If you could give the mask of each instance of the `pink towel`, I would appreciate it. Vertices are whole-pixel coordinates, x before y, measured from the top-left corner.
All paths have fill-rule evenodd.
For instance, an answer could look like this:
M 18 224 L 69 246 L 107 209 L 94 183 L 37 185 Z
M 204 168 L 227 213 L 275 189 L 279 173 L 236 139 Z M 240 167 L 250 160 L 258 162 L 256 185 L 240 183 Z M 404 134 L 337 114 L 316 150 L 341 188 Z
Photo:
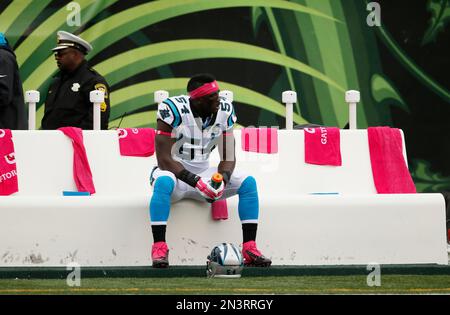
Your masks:
M 92 177 L 92 175 L 83 141 L 82 129 L 74 127 L 63 127 L 58 129 L 64 133 L 68 137 L 72 139 L 72 143 L 74 151 L 73 160 L 73 175 L 75 183 L 79 192 L 89 192 L 91 195 L 95 193 L 95 189 Z
M 340 166 L 342 165 L 340 146 L 340 132 L 339 128 L 333 127 L 320 127 L 318 128 L 305 128 L 304 131 L 305 136 L 304 140 L 305 148 L 305 162 L 311 164 L 323 165 Z
M 224 220 L 228 219 L 228 211 L 226 199 L 221 199 L 211 203 L 211 211 L 213 220 Z
M 368 138 L 372 171 L 374 181 L 376 189 L 379 194 L 392 193 L 416 193 L 416 188 L 409 172 L 403 155 L 402 140 L 400 130 L 396 128 L 384 127 L 370 127 L 368 130 Z
M 262 153 L 268 153 L 270 154 L 278 152 L 278 136 L 276 128 L 243 128 L 241 131 L 241 146 L 243 151 Z
M 155 136 L 155 130 L 151 128 L 120 128 L 117 129 L 119 140 L 120 153 L 124 156 L 136 156 L 145 157 L 152 156 L 155 151 L 155 146 L 154 142 Z
M 0 195 L 4 196 L 13 194 L 18 191 L 18 185 L 16 165 L 15 158 L 14 145 L 12 139 L 12 135 L 11 130 L 7 129 L 0 129 Z

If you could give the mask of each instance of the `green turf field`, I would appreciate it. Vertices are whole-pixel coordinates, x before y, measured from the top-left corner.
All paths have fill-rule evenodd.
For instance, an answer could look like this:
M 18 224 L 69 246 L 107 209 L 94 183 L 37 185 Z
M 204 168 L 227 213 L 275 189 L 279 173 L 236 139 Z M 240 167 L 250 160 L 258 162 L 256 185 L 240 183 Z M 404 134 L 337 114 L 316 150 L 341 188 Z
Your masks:
M 91 278 L 81 279 L 81 287 L 68 287 L 65 279 L 35 279 L 31 280 L 21 279 L 0 279 L 0 294 L 172 294 L 183 295 L 210 294 L 214 295 L 231 294 L 243 295 L 248 294 L 378 294 L 450 294 L 450 275 L 386 275 L 381 277 L 381 287 L 368 287 L 366 281 L 366 276 L 358 275 L 354 276 L 291 276 L 269 277 L 243 277 L 239 279 L 211 279 L 196 277 L 146 278 Z

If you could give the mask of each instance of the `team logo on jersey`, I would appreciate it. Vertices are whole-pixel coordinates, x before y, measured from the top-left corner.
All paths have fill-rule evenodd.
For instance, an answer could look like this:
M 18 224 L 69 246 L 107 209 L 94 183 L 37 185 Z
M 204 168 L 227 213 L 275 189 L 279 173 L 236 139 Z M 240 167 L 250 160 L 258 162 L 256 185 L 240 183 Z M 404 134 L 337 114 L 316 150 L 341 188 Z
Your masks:
M 78 83 L 74 83 L 71 88 L 72 91 L 74 92 L 78 92 L 80 87 L 80 84 Z
M 139 132 L 140 131 L 136 128 L 132 128 L 131 130 L 133 134 L 138 134 Z
M 164 119 L 170 117 L 170 110 L 166 109 L 163 109 L 159 110 L 159 112 L 161 116 L 161 117 L 164 121 Z
M 117 129 L 118 134 L 118 138 L 123 138 L 127 137 L 127 130 L 122 128 L 118 128 L 120 129 Z
M 7 163 L 10 164 L 14 164 L 15 162 L 15 153 L 13 152 L 4 156 Z

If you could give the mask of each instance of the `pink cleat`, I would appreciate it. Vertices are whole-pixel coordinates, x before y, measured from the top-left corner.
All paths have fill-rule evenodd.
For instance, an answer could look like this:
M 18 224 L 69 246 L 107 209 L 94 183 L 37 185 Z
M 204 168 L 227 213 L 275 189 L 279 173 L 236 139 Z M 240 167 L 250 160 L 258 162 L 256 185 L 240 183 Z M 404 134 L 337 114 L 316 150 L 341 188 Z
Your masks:
M 167 242 L 158 242 L 153 244 L 152 249 L 152 255 L 153 267 L 156 268 L 167 268 L 169 265 L 168 257 L 169 251 L 168 247 L 166 243 Z
M 272 263 L 270 259 L 263 256 L 259 250 L 257 249 L 255 241 L 250 241 L 243 243 L 243 247 L 242 252 L 244 260 L 244 266 L 261 267 L 269 267 Z

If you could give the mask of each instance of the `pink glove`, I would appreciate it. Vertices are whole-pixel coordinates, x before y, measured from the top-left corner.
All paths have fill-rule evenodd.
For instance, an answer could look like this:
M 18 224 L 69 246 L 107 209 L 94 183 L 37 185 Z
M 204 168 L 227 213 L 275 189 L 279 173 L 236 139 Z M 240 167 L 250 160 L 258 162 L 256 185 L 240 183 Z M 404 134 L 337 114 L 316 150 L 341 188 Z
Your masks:
M 220 186 L 216 189 L 211 186 L 210 183 L 209 179 L 204 178 L 200 178 L 200 179 L 197 183 L 195 189 L 209 202 L 211 202 L 216 200 L 220 198 L 223 194 L 224 189 L 224 185 L 223 181 L 222 181 Z

